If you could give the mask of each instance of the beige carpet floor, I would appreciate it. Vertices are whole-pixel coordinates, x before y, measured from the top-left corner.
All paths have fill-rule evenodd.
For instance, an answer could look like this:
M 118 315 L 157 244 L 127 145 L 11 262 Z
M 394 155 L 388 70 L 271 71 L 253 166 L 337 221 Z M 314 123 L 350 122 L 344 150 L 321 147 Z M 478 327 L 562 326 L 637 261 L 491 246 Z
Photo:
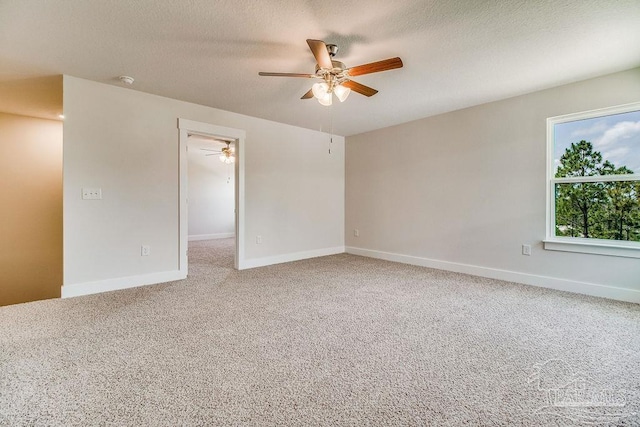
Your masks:
M 355 425 L 513 426 L 640 425 L 640 306 L 343 254 L 239 272 L 232 269 L 232 239 L 190 244 L 190 277 L 184 281 L 70 299 L 44 301 L 0 308 L 0 426 L 169 426 L 252 425 L 266 426 Z

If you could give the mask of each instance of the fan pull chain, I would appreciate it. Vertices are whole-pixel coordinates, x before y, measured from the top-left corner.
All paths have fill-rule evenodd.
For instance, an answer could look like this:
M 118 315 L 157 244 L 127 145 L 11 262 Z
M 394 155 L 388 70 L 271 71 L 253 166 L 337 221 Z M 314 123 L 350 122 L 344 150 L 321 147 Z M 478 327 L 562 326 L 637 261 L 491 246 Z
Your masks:
M 330 137 L 330 142 L 329 146 L 328 153 L 331 154 L 331 152 L 333 141 L 333 107 L 331 106 L 329 107 L 330 121 L 330 126 L 331 130 Z

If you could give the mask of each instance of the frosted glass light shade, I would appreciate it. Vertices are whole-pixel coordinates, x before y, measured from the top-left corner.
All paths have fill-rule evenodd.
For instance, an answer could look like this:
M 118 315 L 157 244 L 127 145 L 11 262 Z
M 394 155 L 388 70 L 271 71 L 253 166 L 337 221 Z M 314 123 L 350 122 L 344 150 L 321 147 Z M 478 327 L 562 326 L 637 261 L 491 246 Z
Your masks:
M 351 90 L 350 88 L 347 88 L 341 85 L 339 85 L 334 88 L 334 92 L 340 102 L 344 102 L 350 94 Z
M 328 91 L 329 87 L 327 83 L 325 82 L 318 82 L 320 83 L 315 83 L 312 87 L 312 92 L 314 96 L 318 99 L 325 97 Z
M 227 164 L 229 164 L 234 163 L 235 159 L 235 157 L 233 156 L 228 156 L 224 154 L 223 154 L 219 156 L 219 160 L 224 163 Z
M 332 94 L 330 93 L 326 93 L 322 98 L 318 98 L 319 103 L 322 105 L 327 106 L 331 106 L 332 104 Z

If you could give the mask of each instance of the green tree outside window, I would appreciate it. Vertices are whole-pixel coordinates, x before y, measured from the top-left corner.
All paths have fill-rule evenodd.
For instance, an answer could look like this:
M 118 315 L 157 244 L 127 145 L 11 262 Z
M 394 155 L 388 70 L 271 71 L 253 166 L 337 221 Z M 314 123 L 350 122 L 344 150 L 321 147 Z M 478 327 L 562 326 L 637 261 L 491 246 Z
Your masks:
M 555 206 L 556 220 L 555 231 L 557 236 L 563 236 L 617 240 L 640 241 L 640 181 L 608 181 L 596 182 L 555 183 Z M 634 174 L 632 170 L 625 166 L 617 167 L 608 160 L 603 161 L 602 153 L 594 150 L 592 143 L 584 140 L 571 144 L 560 158 L 555 177 L 560 178 Z

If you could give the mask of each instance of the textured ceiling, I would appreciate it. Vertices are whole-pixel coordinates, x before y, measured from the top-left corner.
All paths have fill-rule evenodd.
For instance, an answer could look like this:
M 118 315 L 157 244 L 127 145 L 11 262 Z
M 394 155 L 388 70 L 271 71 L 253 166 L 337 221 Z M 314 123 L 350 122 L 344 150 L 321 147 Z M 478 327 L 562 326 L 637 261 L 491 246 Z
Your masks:
M 136 78 L 133 89 L 313 129 L 329 130 L 331 121 L 336 134 L 350 135 L 532 91 L 640 66 L 640 0 L 469 0 L 445 1 L 411 0 L 380 1 L 240 0 L 191 0 L 183 3 L 172 0 L 1 0 L 0 5 L 0 82 L 62 74 L 118 85 L 117 76 L 125 74 Z M 299 100 L 314 81 L 307 79 L 259 77 L 258 71 L 313 73 L 315 62 L 304 40 L 311 37 L 340 45 L 338 59 L 352 66 L 400 55 L 406 67 L 354 79 L 381 91 L 370 99 L 353 93 L 344 104 L 335 103 L 331 109 L 319 105 L 315 100 Z

